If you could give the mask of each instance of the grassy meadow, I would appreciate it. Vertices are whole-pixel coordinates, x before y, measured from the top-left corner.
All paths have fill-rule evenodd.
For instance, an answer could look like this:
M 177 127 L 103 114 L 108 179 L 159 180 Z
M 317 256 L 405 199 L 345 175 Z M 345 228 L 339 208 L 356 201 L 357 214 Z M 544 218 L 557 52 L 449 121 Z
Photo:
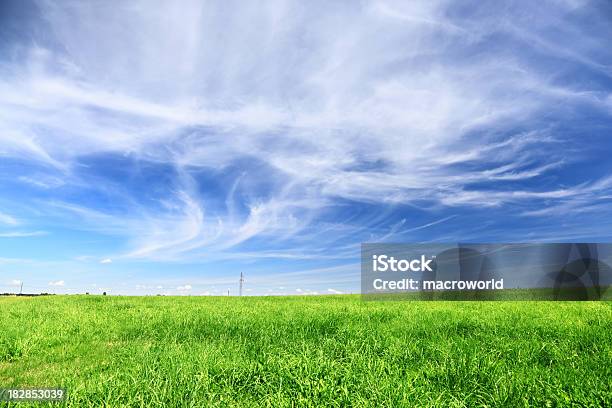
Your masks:
M 612 302 L 436 302 L 402 301 L 366 302 L 357 296 L 281 297 L 117 297 L 88 296 L 0 297 L 0 388 L 23 387 L 65 387 L 69 398 L 60 405 L 85 407 L 158 406 L 200 407 L 205 406 L 370 406 L 374 407 L 427 406 L 473 407 L 478 406 L 612 406 Z M 38 403 L 3 403 L 15 406 L 42 406 Z

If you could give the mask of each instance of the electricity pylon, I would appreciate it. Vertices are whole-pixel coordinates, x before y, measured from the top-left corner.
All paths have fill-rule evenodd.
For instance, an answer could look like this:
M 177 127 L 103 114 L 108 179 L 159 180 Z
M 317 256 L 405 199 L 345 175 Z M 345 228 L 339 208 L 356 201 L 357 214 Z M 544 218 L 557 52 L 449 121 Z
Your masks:
M 239 283 L 239 296 L 242 296 L 243 288 L 243 284 L 244 280 L 243 273 L 241 272 Z

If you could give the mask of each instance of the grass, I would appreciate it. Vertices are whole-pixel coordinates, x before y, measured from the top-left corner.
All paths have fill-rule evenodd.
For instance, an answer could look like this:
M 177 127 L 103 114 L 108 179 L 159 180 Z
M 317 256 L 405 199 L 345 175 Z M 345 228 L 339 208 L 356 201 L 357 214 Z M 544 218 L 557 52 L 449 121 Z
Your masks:
M 403 301 L 365 302 L 358 296 L 286 297 L 263 298 L 50 296 L 34 298 L 0 297 L 0 387 L 57 386 L 68 388 L 67 406 L 180 406 L 191 407 L 214 406 L 452 406 L 459 407 L 490 406 L 612 406 L 612 302 L 433 302 Z M 12 404 L 21 407 L 28 403 Z

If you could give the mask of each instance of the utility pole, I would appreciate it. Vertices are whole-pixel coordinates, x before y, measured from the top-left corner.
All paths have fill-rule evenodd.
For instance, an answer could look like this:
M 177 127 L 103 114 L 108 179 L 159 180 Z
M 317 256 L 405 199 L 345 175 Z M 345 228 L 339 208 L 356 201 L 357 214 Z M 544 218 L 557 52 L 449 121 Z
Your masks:
M 239 284 L 240 282 L 239 289 L 239 296 L 242 296 L 243 289 L 243 285 L 244 279 L 242 271 L 240 275 L 240 279 Z

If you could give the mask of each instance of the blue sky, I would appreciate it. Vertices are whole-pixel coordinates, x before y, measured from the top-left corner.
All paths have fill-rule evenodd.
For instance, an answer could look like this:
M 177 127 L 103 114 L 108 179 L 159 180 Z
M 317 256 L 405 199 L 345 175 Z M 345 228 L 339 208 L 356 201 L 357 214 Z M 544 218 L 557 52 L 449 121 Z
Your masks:
M 351 293 L 359 291 L 359 246 L 361 242 L 445 242 L 612 241 L 612 4 L 605 1 L 570 0 L 482 2 L 478 1 L 264 2 L 39 1 L 4 0 L 0 4 L 0 292 L 15 291 L 22 280 L 25 291 L 78 292 L 129 294 L 237 294 L 238 275 L 245 272 L 247 294 Z

